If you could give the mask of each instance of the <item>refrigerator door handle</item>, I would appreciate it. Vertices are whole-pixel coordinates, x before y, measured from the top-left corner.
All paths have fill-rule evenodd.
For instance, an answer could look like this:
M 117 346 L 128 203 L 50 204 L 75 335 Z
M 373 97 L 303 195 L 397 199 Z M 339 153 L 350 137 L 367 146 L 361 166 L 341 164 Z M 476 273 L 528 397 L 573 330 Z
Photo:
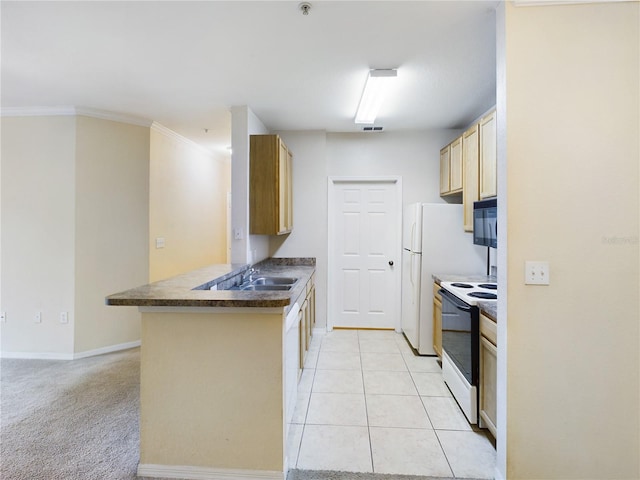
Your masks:
M 416 222 L 412 223 L 410 240 L 411 244 L 411 249 L 415 251 L 415 247 L 414 243 L 415 239 L 415 234 Z
M 413 287 L 414 285 L 414 273 L 413 275 L 414 268 L 413 270 L 414 262 L 414 258 L 413 258 L 415 254 L 412 253 L 410 257 L 410 282 Z

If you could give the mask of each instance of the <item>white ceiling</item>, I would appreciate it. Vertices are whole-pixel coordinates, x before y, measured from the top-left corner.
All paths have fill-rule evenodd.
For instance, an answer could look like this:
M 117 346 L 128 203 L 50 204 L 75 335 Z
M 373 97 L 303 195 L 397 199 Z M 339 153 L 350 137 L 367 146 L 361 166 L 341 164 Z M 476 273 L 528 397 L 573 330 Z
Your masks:
M 1 107 L 77 106 L 113 111 L 153 120 L 213 150 L 223 152 L 230 143 L 230 106 L 248 105 L 270 130 L 326 130 L 334 133 L 359 131 L 352 121 L 369 68 L 398 68 L 397 89 L 388 97 L 376 123 L 388 131 L 464 127 L 495 104 L 495 1 L 335 1 L 313 0 L 310 15 L 303 16 L 296 1 L 212 1 L 6 2 L 1 3 Z

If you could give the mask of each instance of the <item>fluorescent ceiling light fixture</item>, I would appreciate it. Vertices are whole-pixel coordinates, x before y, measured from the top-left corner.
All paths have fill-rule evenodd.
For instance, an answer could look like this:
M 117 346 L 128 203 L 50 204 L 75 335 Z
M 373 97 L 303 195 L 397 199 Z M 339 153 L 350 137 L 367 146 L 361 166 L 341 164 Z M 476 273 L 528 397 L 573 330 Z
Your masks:
M 373 124 L 385 97 L 386 93 L 393 82 L 393 79 L 397 77 L 397 69 L 371 69 L 369 73 L 361 99 L 356 113 L 355 124 Z

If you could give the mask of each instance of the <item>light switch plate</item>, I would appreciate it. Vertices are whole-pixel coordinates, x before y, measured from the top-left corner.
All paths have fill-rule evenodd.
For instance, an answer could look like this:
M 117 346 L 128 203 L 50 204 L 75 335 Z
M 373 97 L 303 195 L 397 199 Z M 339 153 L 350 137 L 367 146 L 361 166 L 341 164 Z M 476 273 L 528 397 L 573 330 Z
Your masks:
M 534 285 L 549 285 L 549 261 L 525 261 L 525 284 Z

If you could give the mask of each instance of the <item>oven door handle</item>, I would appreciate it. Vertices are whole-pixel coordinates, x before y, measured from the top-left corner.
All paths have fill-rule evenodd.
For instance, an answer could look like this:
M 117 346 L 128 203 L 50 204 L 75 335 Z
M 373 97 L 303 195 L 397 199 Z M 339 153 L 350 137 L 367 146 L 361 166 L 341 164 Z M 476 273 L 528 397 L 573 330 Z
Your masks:
M 445 297 L 458 309 L 465 312 L 471 312 L 471 307 L 456 297 L 455 295 L 444 289 L 440 289 L 438 293 Z

